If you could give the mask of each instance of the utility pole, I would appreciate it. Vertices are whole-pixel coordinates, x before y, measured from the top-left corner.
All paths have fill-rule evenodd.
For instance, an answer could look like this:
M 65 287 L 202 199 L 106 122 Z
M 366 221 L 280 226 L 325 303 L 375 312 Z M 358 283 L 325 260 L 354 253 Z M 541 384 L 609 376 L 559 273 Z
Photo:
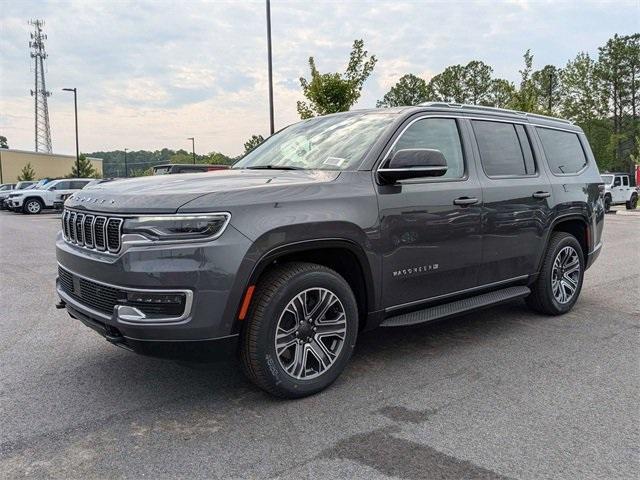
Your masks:
M 553 90 L 553 86 L 554 76 L 553 71 L 549 71 L 549 82 L 548 103 L 548 111 L 551 116 L 552 113 L 552 106 Z
M 195 147 L 195 141 L 194 137 L 189 137 L 188 140 L 191 140 L 192 144 L 192 148 L 193 164 L 196 164 Z
M 271 30 L 271 21 L 270 0 L 266 0 L 266 9 L 267 31 L 267 39 L 268 61 L 268 70 L 269 92 L 269 105 L 270 127 L 270 134 L 273 135 L 274 131 L 274 117 L 273 94 L 273 86 L 272 63 L 272 53 Z
M 76 154 L 76 166 L 78 175 L 80 174 L 79 167 L 80 169 L 79 162 L 79 151 L 78 128 L 78 124 L 77 101 L 77 90 L 74 86 L 74 88 L 63 88 L 62 91 L 68 91 L 73 92 L 74 96 L 74 100 L 75 122 L 75 132 Z
M 52 146 L 48 107 L 48 98 L 51 94 L 46 88 L 44 66 L 44 61 L 48 56 L 45 50 L 45 46 L 44 41 L 48 38 L 42 31 L 45 22 L 38 20 L 33 20 L 28 22 L 35 27 L 34 32 L 30 34 L 31 40 L 28 45 L 32 50 L 30 55 L 34 60 L 34 68 L 35 80 L 34 90 L 31 90 L 31 94 L 34 98 L 35 130 L 35 151 L 52 153 Z
M 125 178 L 128 178 L 128 174 L 127 157 L 127 148 L 124 148 L 124 155 L 125 173 Z

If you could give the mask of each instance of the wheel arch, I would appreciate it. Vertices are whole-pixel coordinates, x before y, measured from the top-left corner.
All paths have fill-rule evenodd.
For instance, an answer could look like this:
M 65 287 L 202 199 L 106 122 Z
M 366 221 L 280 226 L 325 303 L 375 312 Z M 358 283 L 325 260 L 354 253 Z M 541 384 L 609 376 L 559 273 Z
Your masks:
M 273 266 L 291 261 L 301 261 L 320 264 L 332 269 L 341 275 L 348 282 L 354 293 L 358 306 L 360 327 L 363 328 L 366 324 L 369 313 L 375 304 L 375 292 L 372 269 L 363 248 L 351 240 L 340 238 L 306 240 L 278 246 L 263 254 L 255 264 L 242 291 L 246 293 L 249 287 L 257 284 L 262 276 Z M 243 295 L 240 303 L 237 307 L 236 318 L 239 318 L 246 295 Z M 237 321 L 237 330 L 241 328 L 242 321 Z
M 591 249 L 592 235 L 589 223 L 585 216 L 578 214 L 571 214 L 557 217 L 552 223 L 548 231 L 544 249 L 538 263 L 538 271 L 540 270 L 544 257 L 544 253 L 547 251 L 551 237 L 554 232 L 564 232 L 573 235 L 578 241 L 581 247 L 585 263 Z

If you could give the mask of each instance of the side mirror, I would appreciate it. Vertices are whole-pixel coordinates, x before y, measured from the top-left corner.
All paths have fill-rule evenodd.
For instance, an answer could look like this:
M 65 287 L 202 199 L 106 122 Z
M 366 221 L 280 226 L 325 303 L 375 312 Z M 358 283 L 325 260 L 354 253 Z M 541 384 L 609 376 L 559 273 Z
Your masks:
M 396 152 L 388 163 L 386 167 L 378 170 L 379 177 L 386 183 L 393 183 L 399 180 L 406 179 L 428 177 L 436 177 L 444 175 L 448 169 L 446 160 L 441 151 L 433 149 L 404 149 Z
M 50 191 L 56 190 L 56 186 L 52 186 L 47 189 Z

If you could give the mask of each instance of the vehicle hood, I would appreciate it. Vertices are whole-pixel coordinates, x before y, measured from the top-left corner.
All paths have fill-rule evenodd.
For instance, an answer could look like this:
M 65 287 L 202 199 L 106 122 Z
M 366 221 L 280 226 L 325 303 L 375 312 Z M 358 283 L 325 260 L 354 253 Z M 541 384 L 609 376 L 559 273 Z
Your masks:
M 198 173 L 190 173 L 163 175 L 117 180 L 76 192 L 66 200 L 65 206 L 77 209 L 109 213 L 175 213 L 181 206 L 202 196 L 214 193 L 221 195 L 244 192 L 248 195 L 258 194 L 261 189 L 272 189 L 334 181 L 341 172 L 335 171 L 300 171 L 232 169 Z
M 29 195 L 34 194 L 38 195 L 42 194 L 51 193 L 51 192 L 45 189 L 22 189 L 24 190 L 15 191 L 10 193 L 10 196 L 15 196 L 15 197 L 23 195 Z

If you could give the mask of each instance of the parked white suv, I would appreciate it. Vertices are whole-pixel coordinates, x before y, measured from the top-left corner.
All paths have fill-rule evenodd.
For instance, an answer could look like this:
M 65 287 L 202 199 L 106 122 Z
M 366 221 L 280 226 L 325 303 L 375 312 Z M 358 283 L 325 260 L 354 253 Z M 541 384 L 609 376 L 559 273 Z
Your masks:
M 638 192 L 637 188 L 631 185 L 631 180 L 629 174 L 619 173 L 604 173 L 601 177 L 605 185 L 605 190 L 604 201 L 605 211 L 609 212 L 611 206 L 616 205 L 625 204 L 626 208 L 630 210 L 637 208 L 638 198 Z
M 14 193 L 17 191 L 25 189 L 31 186 L 36 182 L 33 181 L 22 181 L 15 183 L 12 188 L 2 188 L 0 191 L 0 210 L 5 208 L 4 202 L 8 198 L 10 194 Z M 7 186 L 12 184 L 4 184 L 3 187 Z
M 9 208 L 15 212 L 20 212 L 28 214 L 38 214 L 44 209 L 53 209 L 56 203 L 63 202 L 67 196 L 83 188 L 94 179 L 86 178 L 73 178 L 69 179 L 61 179 L 52 181 L 42 188 L 26 190 L 22 192 L 11 193 L 8 198 L 9 204 Z

